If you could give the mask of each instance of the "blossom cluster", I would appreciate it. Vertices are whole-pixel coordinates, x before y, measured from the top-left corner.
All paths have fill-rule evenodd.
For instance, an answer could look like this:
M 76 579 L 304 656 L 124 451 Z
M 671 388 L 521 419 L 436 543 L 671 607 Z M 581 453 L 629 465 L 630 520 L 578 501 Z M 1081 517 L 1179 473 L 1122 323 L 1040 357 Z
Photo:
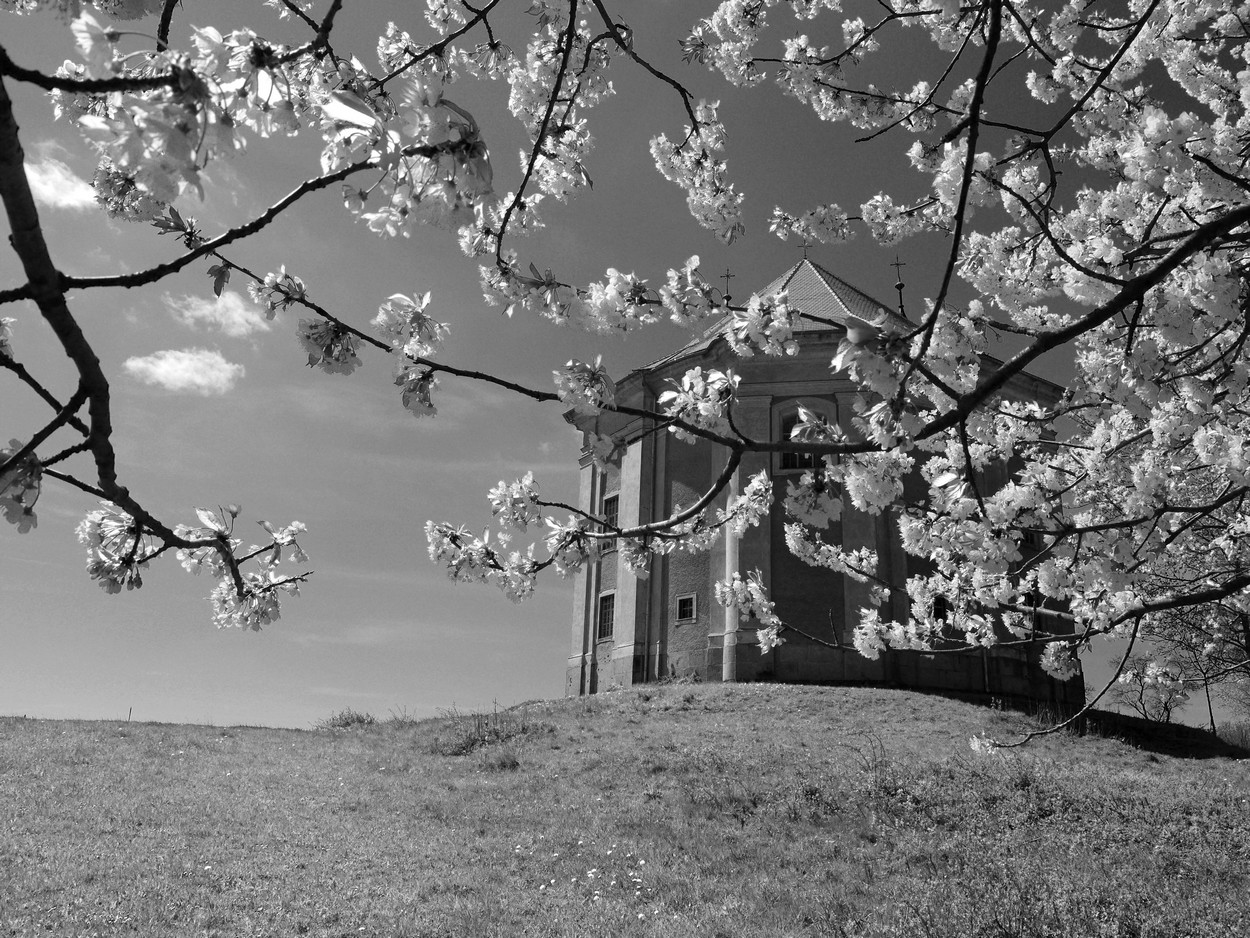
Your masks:
M 283 46 L 268 43 L 249 29 L 224 34 L 209 26 L 193 30 L 193 52 L 162 51 L 125 54 L 118 47 L 121 33 L 84 10 L 70 24 L 82 62 L 67 62 L 58 74 L 65 78 L 147 77 L 172 76 L 168 86 L 143 92 L 119 91 L 101 95 L 54 91 L 58 116 L 75 120 L 106 161 L 111 172 L 97 179 L 98 190 L 113 211 L 132 217 L 148 213 L 152 204 L 141 199 L 118 198 L 121 179 L 127 180 L 153 200 L 168 204 L 187 190 L 203 196 L 201 169 L 214 158 L 232 156 L 245 148 L 248 133 L 263 137 L 296 133 L 312 103 L 303 91 L 321 67 L 315 59 L 302 57 Z
M 784 503 L 786 514 L 809 526 L 826 529 L 830 523 L 840 520 L 843 508 L 836 481 L 838 477 L 828 466 L 822 469 L 805 471 L 797 480 L 787 480 L 786 497 Z
M 520 157 L 523 169 L 533 159 L 534 180 L 539 191 L 562 201 L 574 191 L 590 187 L 591 179 L 585 165 L 593 143 L 585 113 L 616 91 L 605 73 L 619 51 L 614 44 L 597 41 L 588 20 L 569 24 L 567 8 L 541 0 L 531 8 L 537 13 L 541 25 L 527 45 L 525 59 L 513 58 L 506 74 L 509 87 L 508 107 L 536 142 L 544 127 L 549 101 L 564 95 L 571 103 L 557 129 L 547 126 L 541 147 L 531 153 L 522 152 Z M 565 67 L 564 62 L 576 62 L 576 68 Z
M 233 581 L 224 577 L 213 590 L 210 596 L 213 623 L 219 628 L 240 628 L 245 630 L 258 631 L 264 626 L 276 621 L 280 617 L 281 594 L 298 595 L 299 581 L 282 576 L 272 569 L 262 571 L 245 573 L 242 577 L 244 588 L 241 596 Z
M 1075 649 L 1070 644 L 1063 642 L 1051 642 L 1044 647 L 1040 659 L 1041 667 L 1050 675 L 1057 680 L 1065 681 L 1078 677 L 1081 673 L 1079 661 L 1074 653 Z
M 527 274 L 517 266 L 514 252 L 505 252 L 502 262 L 480 267 L 485 298 L 494 305 L 502 305 L 506 315 L 511 316 L 519 309 L 539 315 L 559 325 L 576 324 L 592 332 L 622 332 L 655 322 L 658 318 L 655 308 L 659 299 L 643 280 L 611 268 L 606 271 L 606 280 L 591 283 L 582 288 L 576 288 L 559 280 L 550 269 L 541 272 L 531 263 Z
M 351 374 L 361 363 L 357 353 L 359 339 L 341 324 L 322 319 L 300 318 L 298 325 L 298 337 L 307 354 L 309 367 L 317 367 L 329 374 Z
M 309 559 L 297 541 L 307 526 L 297 521 L 280 528 L 262 520 L 259 524 L 270 535 L 268 544 L 253 545 L 242 558 L 237 553 L 241 540 L 233 536 L 234 522 L 241 510 L 233 504 L 219 510 L 196 508 L 199 525 L 177 525 L 173 536 L 188 543 L 178 547 L 177 558 L 184 569 L 195 574 L 206 572 L 219 581 L 211 592 L 212 620 L 220 628 L 233 627 L 255 630 L 279 618 L 281 593 L 297 595 L 299 582 L 308 574 L 284 575 L 277 568 L 285 561 L 305 565 Z M 162 552 L 153 533 L 144 524 L 112 503 L 104 502 L 100 509 L 89 512 L 77 528 L 77 537 L 87 551 L 87 572 L 108 594 L 123 590 L 143 587 L 142 571 Z M 244 572 L 239 565 L 253 559 L 261 570 Z
M 434 320 L 427 311 L 432 295 L 428 292 L 419 296 L 409 296 L 402 294 L 393 294 L 379 308 L 378 313 L 372 321 L 375 330 L 401 354 L 410 358 L 427 358 L 434 354 L 450 332 L 450 325 Z
M 729 432 L 729 411 L 741 377 L 735 373 L 697 367 L 687 371 L 674 390 L 663 392 L 658 399 L 658 406 L 667 414 L 694 426 L 714 433 L 725 434 Z M 698 438 L 680 425 L 674 425 L 669 428 L 678 439 L 693 443 Z
M 253 300 L 265 308 L 266 318 L 272 320 L 278 311 L 303 302 L 307 295 L 306 286 L 301 279 L 287 272 L 285 266 L 281 266 L 277 272 L 268 272 L 261 282 L 253 281 L 248 284 L 248 292 Z
M 784 642 L 781 632 L 784 626 L 774 611 L 774 603 L 768 599 L 760 571 L 756 570 L 744 579 L 737 571 L 729 579 L 717 582 L 714 588 L 715 598 L 723 607 L 737 611 L 742 622 L 754 619 L 758 622 L 757 640 L 762 654 L 766 653 Z
M 431 561 L 446 568 L 450 579 L 462 582 L 490 582 L 498 586 L 511 601 L 520 602 L 533 593 L 538 568 L 532 545 L 524 552 L 509 549 L 509 535 L 500 533 L 492 544 L 489 531 L 476 538 L 466 528 L 430 521 L 425 528 Z M 556 568 L 571 571 L 583 563 L 586 552 L 561 544 L 561 557 Z
M 87 550 L 87 572 L 107 593 L 114 594 L 124 589 L 139 589 L 143 583 L 141 570 L 147 567 L 149 560 L 156 550 L 154 541 L 137 520 L 106 501 L 100 509 L 89 512 L 76 529 L 77 539 Z
M 228 506 L 220 516 L 202 509 L 197 509 L 201 522 L 228 544 L 235 566 L 234 571 L 217 564 L 213 572 L 219 581 L 210 595 L 214 624 L 219 628 L 237 628 L 256 631 L 280 618 L 282 595 L 298 596 L 300 583 L 307 577 L 307 573 L 285 574 L 278 569 L 284 563 L 304 565 L 310 561 L 297 539 L 308 530 L 304 523 L 296 521 L 280 527 L 263 520 L 257 523 L 269 536 L 269 543 L 250 546 L 242 558 L 237 557 L 238 541 L 231 537 L 233 519 L 239 514 L 238 506 Z M 253 571 L 237 570 L 238 564 L 252 559 L 261 569 Z M 198 573 L 199 568 L 190 566 L 184 561 L 184 567 Z
M 495 488 L 491 489 L 489 496 L 493 515 L 500 519 L 501 524 L 506 528 L 524 530 L 539 517 L 538 504 L 538 486 L 531 471 L 522 478 L 512 483 L 507 483 L 501 480 Z
M 686 190 L 689 211 L 699 224 L 711 231 L 723 242 L 731 243 L 745 231 L 741 206 L 744 198 L 728 180 L 727 164 L 714 155 L 724 149 L 724 129 L 717 117 L 718 102 L 700 102 L 695 111 L 697 127 L 686 126 L 686 139 L 681 144 L 674 144 L 662 133 L 650 141 L 651 154 L 662 176 Z
M 699 255 L 692 255 L 681 269 L 669 269 L 666 283 L 659 291 L 660 300 L 674 323 L 687 327 L 693 327 L 722 312 L 726 302 L 723 293 L 717 298 L 719 292 L 699 272 L 700 260 Z
M 433 73 L 405 73 L 400 93 L 385 100 L 374 99 L 363 91 L 369 80 L 367 73 L 359 72 L 314 87 L 325 144 L 321 164 L 326 173 L 362 162 L 384 170 L 369 189 L 346 189 L 345 206 L 376 234 L 407 237 L 424 225 L 456 229 L 473 222 L 493 197 L 493 172 L 489 152 L 474 116 L 443 95 L 443 76 Z
M 797 237 L 811 243 L 831 244 L 848 240 L 855 235 L 846 214 L 837 204 L 815 206 L 797 217 L 778 208 L 774 208 L 769 229 L 781 240 Z
M 786 293 L 781 293 L 770 297 L 752 296 L 744 309 L 734 311 L 725 328 L 725 334 L 731 348 L 741 357 L 751 357 L 757 349 L 771 356 L 788 355 L 792 356 L 798 354 L 799 346 L 793 335 L 793 330 L 798 320 L 798 310 L 792 309 L 788 303 Z
M 560 400 L 580 414 L 593 415 L 615 403 L 615 385 L 602 363 L 600 356 L 590 365 L 576 360 L 570 360 L 562 370 L 554 372 L 555 383 Z
M 697 255 L 689 257 L 681 269 L 669 269 L 665 284 L 657 289 L 635 275 L 608 268 L 604 280 L 577 287 L 564 283 L 549 269 L 540 272 L 531 262 L 528 272 L 521 272 L 513 252 L 505 252 L 501 263 L 480 267 L 485 299 L 494 305 L 501 305 L 509 316 L 522 309 L 561 325 L 574 324 L 593 332 L 608 333 L 625 332 L 660 321 L 662 308 L 673 323 L 692 329 L 727 311 L 727 297 L 704 278 L 699 270 L 700 260 Z
M 810 566 L 823 568 L 846 575 L 850 579 L 864 584 L 876 579 L 878 566 L 878 555 L 875 549 L 864 547 L 848 550 L 841 545 L 828 543 L 820 538 L 816 530 L 799 523 L 787 523 L 783 529 L 787 547 L 797 558 Z M 888 598 L 888 589 L 875 583 L 869 593 L 870 602 L 875 605 Z
M 204 508 L 197 508 L 196 513 L 201 525 L 178 525 L 173 529 L 176 536 L 185 540 L 207 542 L 195 547 L 183 546 L 176 551 L 176 557 L 185 571 L 198 575 L 205 570 L 215 577 L 227 577 L 229 570 L 227 559 L 221 548 L 225 547 L 232 555 L 243 542 L 233 536 L 233 521 L 239 513 L 238 507 L 231 505 L 222 510 L 220 514 Z
M 401 402 L 403 407 L 415 416 L 419 417 L 436 416 L 437 410 L 433 398 L 433 393 L 438 384 L 438 379 L 430 368 L 419 365 L 406 363 L 401 360 L 397 365 L 394 384 L 401 389 Z
M 718 515 L 718 525 L 724 525 L 736 536 L 742 535 L 748 527 L 756 526 L 769 514 L 773 500 L 772 483 L 766 471 L 760 471 L 751 477 L 741 493 L 731 499 L 725 508 Z

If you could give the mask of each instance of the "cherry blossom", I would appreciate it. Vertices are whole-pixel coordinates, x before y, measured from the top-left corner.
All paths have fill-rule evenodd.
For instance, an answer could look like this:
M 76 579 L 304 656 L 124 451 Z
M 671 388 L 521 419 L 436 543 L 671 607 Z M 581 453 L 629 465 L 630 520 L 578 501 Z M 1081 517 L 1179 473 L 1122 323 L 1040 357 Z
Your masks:
M 757 640 L 763 654 L 785 641 L 781 634 L 782 622 L 775 614 L 773 602 L 767 599 L 766 591 L 762 583 L 762 574 L 757 570 L 745 578 L 737 573 L 727 580 L 715 584 L 715 597 L 722 606 L 737 611 L 742 621 L 754 620 L 758 622 Z
M 509 484 L 502 481 L 488 493 L 493 513 L 505 527 L 524 531 L 530 523 L 539 517 L 538 507 L 538 487 L 534 480 L 533 473 L 529 472 L 521 479 Z
M 572 407 L 578 413 L 592 415 L 598 413 L 605 407 L 611 407 L 615 400 L 615 386 L 603 365 L 601 355 L 590 365 L 574 360 L 569 361 L 562 370 L 553 372 L 560 400 Z
M 686 372 L 674 390 L 664 391 L 657 402 L 664 412 L 687 422 L 694 427 L 718 433 L 729 432 L 728 415 L 735 390 L 741 379 L 731 372 L 727 374 L 715 369 L 696 367 Z M 680 439 L 692 443 L 699 437 L 679 423 L 669 428 Z
M 262 281 L 249 283 L 248 290 L 252 299 L 265 307 L 267 319 L 273 319 L 277 312 L 301 302 L 306 297 L 306 288 L 304 282 L 290 273 L 282 265 L 277 272 L 267 273 Z
M 146 568 L 155 548 L 154 539 L 145 533 L 141 524 L 133 517 L 110 503 L 103 503 L 101 509 L 90 511 L 76 529 L 77 538 L 87 551 L 87 573 L 108 593 L 119 593 L 123 588 L 134 589 L 142 586 L 142 569 Z
M 358 339 L 338 324 L 319 319 L 300 319 L 298 329 L 299 339 L 307 353 L 309 367 L 318 367 L 330 374 L 350 374 L 362 363 L 357 354 Z

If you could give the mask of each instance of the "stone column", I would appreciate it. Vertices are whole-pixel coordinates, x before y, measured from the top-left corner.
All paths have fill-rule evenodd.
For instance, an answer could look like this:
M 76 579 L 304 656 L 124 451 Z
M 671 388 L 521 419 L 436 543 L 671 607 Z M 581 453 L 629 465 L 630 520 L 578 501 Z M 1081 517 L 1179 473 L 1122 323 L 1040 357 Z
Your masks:
M 737 644 L 740 617 L 737 608 L 727 607 L 723 611 L 722 679 L 725 683 L 737 681 L 737 670 L 736 666 Z M 738 535 L 726 526 L 723 535 L 725 541 L 723 579 L 728 580 L 738 571 L 739 555 Z M 726 505 L 739 494 L 739 473 L 735 471 L 726 490 Z
M 648 584 L 631 573 L 624 563 L 619 552 L 604 562 L 616 562 L 616 595 L 612 671 L 615 681 L 624 686 L 633 684 L 635 656 L 644 653 L 650 609 Z M 620 473 L 618 515 L 620 527 L 627 528 L 642 523 L 650 514 L 652 499 L 651 485 L 652 481 L 651 461 L 654 457 L 653 437 L 649 435 L 628 448 L 622 458 Z
M 649 630 L 647 637 L 648 645 L 643 659 L 650 662 L 649 674 L 644 675 L 644 680 L 658 680 L 664 676 L 664 652 L 667 641 L 667 592 L 665 582 L 665 557 L 653 556 L 650 562 L 647 589 Z M 670 509 L 665 496 L 667 489 L 666 481 L 668 440 L 669 435 L 666 431 L 652 435 L 651 480 L 651 498 L 650 513 L 646 517 L 646 521 L 655 521 L 667 516 Z M 648 396 L 648 406 L 653 405 L 653 396 Z
M 567 661 L 566 696 L 584 695 L 590 692 L 590 671 L 593 667 L 594 619 L 597 603 L 596 564 L 586 564 L 574 574 L 570 656 Z M 600 474 L 586 456 L 582 458 L 579 484 L 579 509 L 591 512 L 597 495 Z

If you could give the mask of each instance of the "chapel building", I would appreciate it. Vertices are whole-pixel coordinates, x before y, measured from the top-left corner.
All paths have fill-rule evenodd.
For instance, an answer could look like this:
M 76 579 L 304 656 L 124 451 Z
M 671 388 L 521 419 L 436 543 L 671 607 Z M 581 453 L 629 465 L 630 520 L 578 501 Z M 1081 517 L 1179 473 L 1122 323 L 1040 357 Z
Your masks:
M 617 551 L 610 548 L 576 574 L 566 695 L 576 696 L 679 676 L 711 681 L 760 681 L 873 684 L 995 697 L 1017 705 L 1033 703 L 1067 710 L 1085 702 L 1081 676 L 1061 683 L 1041 669 L 1038 647 L 955 648 L 933 652 L 887 650 L 874 661 L 859 655 L 851 642 L 869 587 L 837 573 L 808 566 L 790 553 L 784 542 L 784 512 L 778 509 L 788 481 L 813 466 L 812 456 L 795 452 L 747 453 L 717 505 L 721 507 L 761 468 L 771 474 L 776 507 L 765 520 L 737 537 L 726 529 L 710 552 L 653 557 L 647 578 L 633 576 Z M 801 321 L 801 348 L 796 356 L 738 358 L 720 334 L 722 322 L 676 352 L 627 375 L 617 383 L 617 403 L 655 409 L 657 398 L 692 367 L 732 369 L 740 376 L 733 419 L 741 433 L 757 439 L 788 440 L 800 404 L 848 427 L 858 386 L 829 366 L 847 330 L 871 329 L 874 321 L 896 328 L 913 327 L 895 311 L 805 258 L 759 292 L 763 296 L 786 290 L 790 306 L 832 324 Z M 705 440 L 687 444 L 666 432 L 639 434 L 646 427 L 640 419 L 614 413 L 585 416 L 570 412 L 565 418 L 583 430 L 579 507 L 624 528 L 665 518 L 678 506 L 690 506 L 707 490 L 724 465 L 726 449 Z M 847 549 L 874 547 L 879 556 L 878 573 L 894 587 L 881 615 L 906 621 L 908 597 L 903 587 L 909 572 L 924 572 L 927 561 L 904 554 L 891 512 L 875 516 L 855 510 L 849 503 L 823 535 Z M 757 569 L 781 620 L 813 638 L 786 630 L 784 644 L 761 655 L 753 623 L 716 604 L 712 585 L 738 571 L 744 578 Z M 1053 405 L 1064 389 L 1042 378 L 1020 373 L 1003 388 L 1004 399 Z M 595 467 L 587 445 L 590 431 L 640 437 L 604 470 Z M 921 498 L 927 489 L 917 473 L 906 480 L 906 496 Z M 1007 481 L 1004 470 L 989 486 Z

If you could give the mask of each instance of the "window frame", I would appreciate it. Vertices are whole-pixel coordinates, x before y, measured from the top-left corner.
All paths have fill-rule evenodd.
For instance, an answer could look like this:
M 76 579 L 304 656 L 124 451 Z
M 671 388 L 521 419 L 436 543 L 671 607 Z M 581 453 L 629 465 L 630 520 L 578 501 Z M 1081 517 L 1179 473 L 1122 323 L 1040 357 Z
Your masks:
M 603 495 L 601 500 L 600 511 L 605 532 L 612 527 L 619 528 L 620 493 L 618 491 Z M 616 550 L 618 545 L 616 536 L 601 541 L 601 553 L 608 553 Z M 608 510 L 609 503 L 612 503 L 613 510 L 610 518 Z
M 615 630 L 615 607 L 616 589 L 601 592 L 598 596 L 595 611 L 595 642 L 607 641 L 613 639 Z M 607 625 L 607 632 L 604 631 L 604 612 L 606 602 L 610 615 Z
M 778 471 L 785 473 L 795 472 L 799 473 L 816 467 L 816 458 L 814 454 L 783 450 L 778 453 Z M 784 442 L 790 439 L 789 433 L 798 422 L 797 407 L 781 417 L 779 429 L 779 440 Z
M 799 405 L 819 414 L 831 423 L 838 424 L 838 406 L 836 401 L 807 397 L 791 397 L 773 404 L 772 412 L 773 439 L 779 442 L 789 442 L 788 432 L 798 420 Z M 772 453 L 772 471 L 774 475 L 799 475 L 810 470 L 818 469 L 823 466 L 823 460 L 815 455 L 782 450 Z M 786 465 L 792 459 L 795 465 Z M 802 464 L 806 459 L 811 461 L 806 465 Z
M 692 593 L 680 594 L 675 597 L 675 622 L 680 623 L 696 622 L 698 618 L 698 594 L 693 592 Z M 684 617 L 681 614 L 682 602 L 689 599 L 691 606 L 691 615 Z

